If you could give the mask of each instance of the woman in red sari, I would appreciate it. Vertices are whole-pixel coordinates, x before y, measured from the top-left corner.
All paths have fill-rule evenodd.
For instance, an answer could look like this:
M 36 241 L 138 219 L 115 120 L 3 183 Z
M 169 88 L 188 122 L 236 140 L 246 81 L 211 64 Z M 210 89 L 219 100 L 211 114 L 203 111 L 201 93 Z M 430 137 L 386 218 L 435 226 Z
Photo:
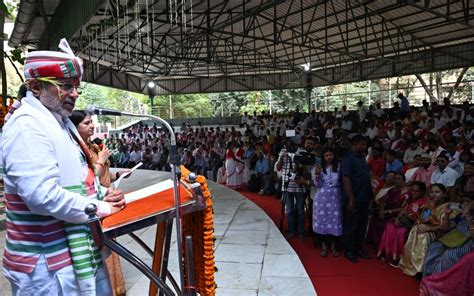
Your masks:
M 241 187 L 240 179 L 238 175 L 237 168 L 237 163 L 238 161 L 235 155 L 233 150 L 234 148 L 234 144 L 233 142 L 229 142 L 227 146 L 225 157 L 226 179 L 226 186 L 233 189 L 237 189 Z
M 389 221 L 385 226 L 378 250 L 377 257 L 381 259 L 384 255 L 390 262 L 392 266 L 397 266 L 400 257 L 403 253 L 403 249 L 409 232 L 411 228 L 417 220 L 422 206 L 426 203 L 427 199 L 426 194 L 426 185 L 422 182 L 416 181 L 412 183 L 410 190 L 410 198 L 406 201 L 402 210 L 397 217 Z
M 236 161 L 236 173 L 239 179 L 238 183 L 239 183 L 241 187 L 246 187 L 248 183 L 248 168 L 246 168 L 245 161 L 245 151 L 243 148 L 241 143 L 236 143 L 235 145 L 237 148 L 235 153 Z

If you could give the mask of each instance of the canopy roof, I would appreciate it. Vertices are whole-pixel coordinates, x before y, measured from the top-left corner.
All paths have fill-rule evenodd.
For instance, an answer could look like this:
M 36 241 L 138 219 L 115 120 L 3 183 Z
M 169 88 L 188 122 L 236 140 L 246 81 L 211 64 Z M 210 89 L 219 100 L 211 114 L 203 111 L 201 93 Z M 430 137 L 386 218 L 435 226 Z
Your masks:
M 84 79 L 90 82 L 139 92 L 143 91 L 147 82 L 153 80 L 157 83 L 159 94 L 176 93 L 216 92 L 311 87 L 437 71 L 474 65 L 474 1 L 464 0 L 451 1 L 439 0 L 393 0 L 375 1 L 353 0 L 311 1 L 201 0 L 84 0 L 78 1 L 56 0 L 22 0 L 10 46 L 25 45 L 36 48 L 56 48 L 60 38 L 66 37 L 86 62 Z

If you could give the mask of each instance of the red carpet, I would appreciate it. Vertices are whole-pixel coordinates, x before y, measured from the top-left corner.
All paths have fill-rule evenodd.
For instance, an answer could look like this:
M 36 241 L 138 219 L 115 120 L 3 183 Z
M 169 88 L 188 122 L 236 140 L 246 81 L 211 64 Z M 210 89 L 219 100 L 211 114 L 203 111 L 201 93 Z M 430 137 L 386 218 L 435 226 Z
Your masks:
M 328 258 L 321 258 L 319 254 L 320 249 L 315 249 L 311 238 L 305 238 L 303 242 L 298 236 L 289 241 L 301 260 L 319 296 L 372 295 L 391 295 L 396 296 L 401 295 L 405 296 L 418 295 L 419 283 L 413 278 L 404 275 L 401 271 L 379 261 L 374 259 L 368 260 L 361 259 L 359 263 L 355 264 L 348 261 L 342 256 L 335 258 L 328 254 Z M 259 196 L 258 194 L 246 191 L 238 191 L 243 195 L 256 204 L 265 211 L 278 226 L 280 219 L 281 206 L 278 200 L 273 197 L 267 196 Z M 284 228 L 286 230 L 286 218 Z

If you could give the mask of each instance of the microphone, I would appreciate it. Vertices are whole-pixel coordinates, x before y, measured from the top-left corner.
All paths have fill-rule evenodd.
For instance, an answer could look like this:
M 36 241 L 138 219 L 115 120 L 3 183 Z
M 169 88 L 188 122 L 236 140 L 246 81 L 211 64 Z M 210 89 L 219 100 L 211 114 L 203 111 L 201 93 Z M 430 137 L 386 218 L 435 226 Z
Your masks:
M 121 116 L 124 114 L 120 111 L 110 109 L 100 108 L 99 108 L 93 105 L 88 105 L 85 109 L 86 114 L 106 115 L 117 116 Z

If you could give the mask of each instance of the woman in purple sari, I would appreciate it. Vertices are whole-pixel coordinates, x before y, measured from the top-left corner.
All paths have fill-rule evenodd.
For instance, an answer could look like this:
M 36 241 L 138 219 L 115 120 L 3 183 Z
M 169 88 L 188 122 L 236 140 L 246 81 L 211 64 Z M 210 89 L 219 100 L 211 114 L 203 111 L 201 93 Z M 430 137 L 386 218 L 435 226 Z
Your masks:
M 342 236 L 342 217 L 341 204 L 340 181 L 340 172 L 333 148 L 325 148 L 322 152 L 323 159 L 321 165 L 317 165 L 315 169 L 315 185 L 317 190 L 314 197 L 313 204 L 313 218 L 312 223 L 313 227 L 313 231 L 321 237 L 322 249 L 320 255 L 326 258 L 328 245 L 330 245 L 332 254 L 335 257 L 339 256 L 336 246 L 337 237 Z

